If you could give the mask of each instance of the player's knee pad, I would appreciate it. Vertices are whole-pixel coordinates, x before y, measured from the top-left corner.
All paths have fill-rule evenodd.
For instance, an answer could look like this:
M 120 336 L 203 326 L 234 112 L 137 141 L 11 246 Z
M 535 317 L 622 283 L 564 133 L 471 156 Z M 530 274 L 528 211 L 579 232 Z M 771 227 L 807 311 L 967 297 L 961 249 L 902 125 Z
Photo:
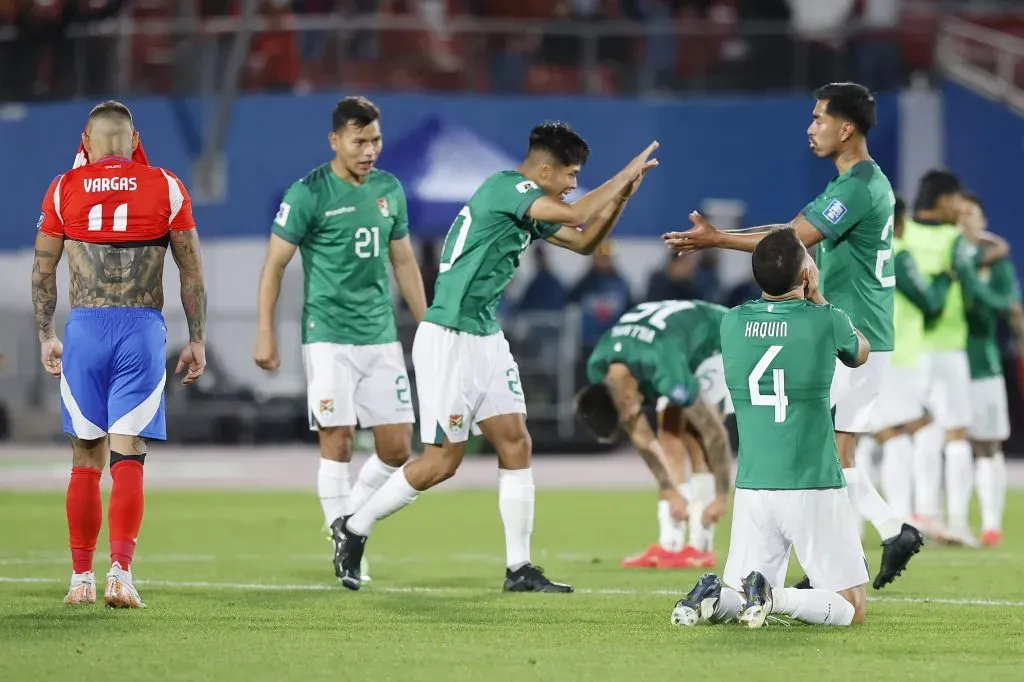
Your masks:
M 135 461 L 142 465 L 145 463 L 146 453 L 128 455 L 124 455 L 115 451 L 111 451 L 110 456 L 110 466 L 112 467 L 122 461 Z

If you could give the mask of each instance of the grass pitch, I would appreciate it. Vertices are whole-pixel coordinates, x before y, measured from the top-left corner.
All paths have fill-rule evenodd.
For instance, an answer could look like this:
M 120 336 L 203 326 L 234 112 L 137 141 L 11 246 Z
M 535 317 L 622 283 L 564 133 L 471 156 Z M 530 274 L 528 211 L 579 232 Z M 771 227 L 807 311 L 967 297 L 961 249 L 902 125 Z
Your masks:
M 1004 547 L 986 551 L 927 546 L 912 562 L 908 573 L 881 592 L 872 591 L 867 625 L 855 628 L 771 627 L 751 632 L 737 626 L 673 627 L 668 620 L 675 599 L 689 589 L 701 571 L 642 571 L 619 568 L 621 557 L 642 549 L 655 535 L 654 495 L 634 492 L 540 492 L 537 501 L 534 559 L 555 579 L 573 582 L 578 592 L 570 595 L 502 595 L 503 572 L 503 539 L 495 492 L 439 492 L 426 494 L 409 509 L 379 524 L 367 548 L 374 582 L 355 594 L 336 585 L 330 563 L 330 547 L 319 527 L 319 505 L 312 493 L 150 493 L 134 573 L 147 610 L 121 611 L 62 605 L 70 569 L 62 494 L 1 493 L 0 502 L 0 680 L 216 680 L 223 682 L 266 680 L 445 680 L 649 681 L 682 678 L 718 680 L 1020 680 L 1024 642 L 1024 494 L 1010 495 Z M 718 531 L 719 571 L 724 567 L 728 524 Z M 872 571 L 878 567 L 877 536 L 867 540 Z M 103 538 L 96 563 L 99 579 L 107 566 Z

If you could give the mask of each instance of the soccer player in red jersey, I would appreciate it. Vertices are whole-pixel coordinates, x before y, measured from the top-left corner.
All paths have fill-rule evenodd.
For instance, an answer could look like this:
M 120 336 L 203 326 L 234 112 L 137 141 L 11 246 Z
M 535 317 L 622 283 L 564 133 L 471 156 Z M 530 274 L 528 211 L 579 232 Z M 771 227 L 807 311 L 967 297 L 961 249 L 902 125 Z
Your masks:
M 72 443 L 73 463 L 66 501 L 73 572 L 65 604 L 95 603 L 96 595 L 92 563 L 102 520 L 100 478 L 109 458 L 112 485 L 108 513 L 111 561 L 104 598 L 108 607 L 136 608 L 145 606 L 132 582 L 131 565 L 144 511 L 143 468 L 149 439 L 166 440 L 164 393 L 166 377 L 166 328 L 163 316 L 163 269 L 168 245 L 180 272 L 181 298 L 188 324 L 189 343 L 180 354 L 176 372 L 187 370 L 182 384 L 193 384 L 205 369 L 206 292 L 198 239 L 187 190 L 171 172 L 132 159 L 144 159 L 129 109 L 119 102 L 107 101 L 92 109 L 82 141 L 85 164 L 55 178 L 45 195 L 36 238 L 32 280 L 32 295 L 44 369 L 60 379 L 64 430 Z M 70 311 L 62 345 L 54 329 L 53 319 L 57 298 L 56 268 L 63 254 L 68 259 Z

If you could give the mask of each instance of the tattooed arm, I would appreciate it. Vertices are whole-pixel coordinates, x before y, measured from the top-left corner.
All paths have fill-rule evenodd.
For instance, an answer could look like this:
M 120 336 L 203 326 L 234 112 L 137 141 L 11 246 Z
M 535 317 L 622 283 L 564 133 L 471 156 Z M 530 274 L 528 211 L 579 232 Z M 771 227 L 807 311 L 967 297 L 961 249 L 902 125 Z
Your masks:
M 207 297 L 204 274 L 197 232 L 195 228 L 187 230 L 172 230 L 170 234 L 170 250 L 180 273 L 180 288 L 181 300 L 188 326 L 190 343 L 204 343 L 206 338 L 206 319 Z
M 41 343 L 55 337 L 53 319 L 57 301 L 56 269 L 63 252 L 63 239 L 51 236 L 40 231 L 36 237 L 32 277 L 32 298 L 39 339 Z

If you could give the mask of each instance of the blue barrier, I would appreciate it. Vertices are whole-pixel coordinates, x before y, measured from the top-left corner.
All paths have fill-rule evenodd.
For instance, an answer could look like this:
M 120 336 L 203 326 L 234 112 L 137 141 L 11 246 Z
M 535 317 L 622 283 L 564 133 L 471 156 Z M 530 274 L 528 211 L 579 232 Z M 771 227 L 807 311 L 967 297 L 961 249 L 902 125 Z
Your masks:
M 382 94 L 373 97 L 382 108 L 386 147 L 380 165 L 388 168 L 387 140 L 398 138 L 432 115 L 464 124 L 517 158 L 523 153 L 528 132 L 539 120 L 557 118 L 569 121 L 590 141 L 593 155 L 580 180 L 593 188 L 617 170 L 654 138 L 661 141 L 659 170 L 650 176 L 624 216 L 619 230 L 623 236 L 646 237 L 687 224 L 686 215 L 708 197 L 741 199 L 748 205 L 747 224 L 789 221 L 824 185 L 835 171 L 829 162 L 816 159 L 808 150 L 805 134 L 814 100 L 810 97 L 745 97 L 664 101 L 568 97 L 545 98 L 418 94 Z M 242 237 L 266 233 L 281 194 L 290 183 L 330 156 L 327 140 L 330 114 L 337 95 L 254 95 L 242 97 L 235 108 L 226 145 L 228 187 L 225 202 L 194 208 L 203 235 L 209 237 Z M 0 170 L 0 186 L 4 189 L 5 219 L 0 230 L 0 251 L 30 246 L 42 196 L 53 176 L 70 166 L 90 101 L 29 105 L 24 117 L 0 116 L 0 143 L 6 162 Z M 199 100 L 129 99 L 151 161 L 177 173 L 188 185 L 191 181 L 195 126 L 204 107 Z M 878 126 L 871 136 L 872 154 L 891 178 L 898 178 L 897 157 L 899 128 L 897 96 L 880 96 Z M 412 226 L 414 232 L 443 230 L 446 226 Z

